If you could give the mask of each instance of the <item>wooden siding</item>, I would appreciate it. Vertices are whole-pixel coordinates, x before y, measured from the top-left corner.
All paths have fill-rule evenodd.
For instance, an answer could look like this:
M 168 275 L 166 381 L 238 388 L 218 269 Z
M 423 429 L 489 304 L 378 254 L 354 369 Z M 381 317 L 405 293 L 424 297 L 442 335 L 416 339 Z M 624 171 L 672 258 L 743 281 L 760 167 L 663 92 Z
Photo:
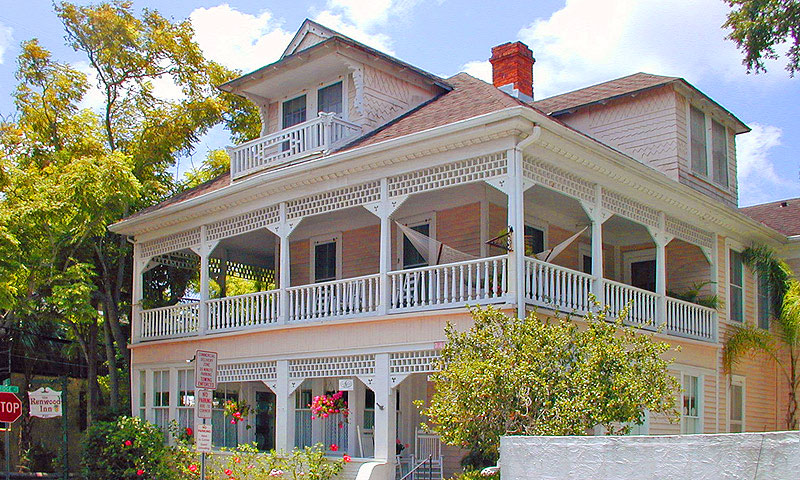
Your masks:
M 714 281 L 711 277 L 711 267 L 700 248 L 681 240 L 675 239 L 666 246 L 666 280 L 667 290 L 671 292 L 683 293 L 689 290 L 695 285 Z M 708 284 L 701 291 L 706 295 L 713 293 L 714 285 Z
M 363 65 L 363 102 L 362 106 L 363 126 L 367 131 L 376 128 L 393 119 L 433 97 L 433 92 L 426 90 L 383 71 L 368 65 Z
M 346 231 L 342 233 L 342 278 L 349 278 L 379 273 L 380 247 L 380 225 L 374 225 L 352 230 Z
M 480 202 L 441 211 L 436 213 L 436 235 L 438 240 L 455 249 L 473 256 L 479 257 L 481 252 L 480 221 Z

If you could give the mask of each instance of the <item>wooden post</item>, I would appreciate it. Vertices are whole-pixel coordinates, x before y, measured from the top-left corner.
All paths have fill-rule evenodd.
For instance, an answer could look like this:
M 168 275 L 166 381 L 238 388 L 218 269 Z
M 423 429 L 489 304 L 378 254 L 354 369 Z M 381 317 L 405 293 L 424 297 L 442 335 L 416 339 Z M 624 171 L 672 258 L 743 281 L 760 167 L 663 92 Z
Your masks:
M 388 353 L 375 354 L 375 374 L 373 387 L 375 395 L 374 459 L 385 460 L 388 465 L 387 471 L 394 471 L 396 435 L 396 397 L 390 382 L 389 357 Z
M 605 305 L 605 292 L 603 282 L 603 249 L 602 226 L 605 219 L 602 209 L 602 189 L 599 185 L 595 187 L 595 205 L 592 207 L 590 215 L 591 222 L 591 234 L 592 274 L 594 278 L 592 285 L 592 292 L 603 309 Z

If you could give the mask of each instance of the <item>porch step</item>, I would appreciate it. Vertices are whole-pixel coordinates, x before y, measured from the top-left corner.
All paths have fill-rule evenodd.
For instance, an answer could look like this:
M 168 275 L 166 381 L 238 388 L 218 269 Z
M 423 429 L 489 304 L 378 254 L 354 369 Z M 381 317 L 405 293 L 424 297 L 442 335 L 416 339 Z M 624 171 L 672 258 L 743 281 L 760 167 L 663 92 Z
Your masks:
M 341 472 L 336 477 L 337 480 L 385 480 L 392 477 L 386 476 L 385 468 L 383 462 L 378 462 L 372 459 L 354 459 L 346 464 Z

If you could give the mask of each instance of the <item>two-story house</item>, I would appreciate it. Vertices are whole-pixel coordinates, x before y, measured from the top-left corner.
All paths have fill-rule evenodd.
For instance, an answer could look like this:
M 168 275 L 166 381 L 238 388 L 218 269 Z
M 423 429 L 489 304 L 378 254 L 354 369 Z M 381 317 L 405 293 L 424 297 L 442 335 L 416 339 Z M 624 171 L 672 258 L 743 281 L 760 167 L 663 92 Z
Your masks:
M 255 103 L 262 117 L 262 137 L 230 149 L 231 172 L 121 221 L 110 228 L 133 239 L 135 260 L 132 359 L 132 412 L 164 427 L 173 418 L 186 427 L 194 424 L 194 380 L 190 361 L 197 349 L 219 352 L 219 387 L 214 393 L 214 442 L 218 447 L 253 441 L 264 449 L 335 443 L 355 458 L 346 475 L 361 469 L 368 478 L 394 478 L 398 461 L 404 470 L 431 454 L 445 475 L 457 470 L 462 453 L 419 429 L 422 420 L 414 401 L 430 398 L 429 372 L 433 372 L 447 321 L 466 329 L 470 324 L 469 305 L 494 305 L 513 314 L 587 311 L 590 292 L 616 312 L 631 304 L 627 322 L 647 329 L 664 328 L 657 336 L 680 348 L 673 371 L 681 383 L 679 424 L 651 414 L 636 433 L 665 434 L 781 429 L 783 418 L 776 367 L 765 360 L 747 360 L 728 375 L 721 366 L 722 343 L 731 325 L 760 321 L 762 293 L 752 272 L 742 265 L 741 250 L 753 241 L 788 249 L 789 237 L 738 211 L 735 137 L 749 127 L 683 79 L 641 73 L 534 102 L 531 51 L 519 41 L 492 48 L 493 86 L 461 72 L 445 80 L 306 20 L 279 61 L 220 86 Z M 345 390 L 350 416 L 312 420 L 309 404 L 315 395 Z M 222 402 L 245 399 L 256 411 L 243 423 L 232 425 L 223 418 Z M 410 446 L 397 456 L 397 442 Z

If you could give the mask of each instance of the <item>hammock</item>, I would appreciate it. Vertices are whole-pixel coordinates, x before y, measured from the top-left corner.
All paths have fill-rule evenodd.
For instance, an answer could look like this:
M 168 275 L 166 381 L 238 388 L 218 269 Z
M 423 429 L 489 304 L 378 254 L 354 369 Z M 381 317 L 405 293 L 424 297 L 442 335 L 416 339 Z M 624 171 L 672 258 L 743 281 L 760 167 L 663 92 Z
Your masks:
M 395 222 L 402 232 L 409 240 L 429 266 L 453 263 L 478 259 L 478 257 L 462 252 L 434 239 L 398 222 Z M 546 250 L 535 255 L 536 259 L 546 262 L 551 262 L 589 227 L 584 227 L 583 229 L 551 249 Z

